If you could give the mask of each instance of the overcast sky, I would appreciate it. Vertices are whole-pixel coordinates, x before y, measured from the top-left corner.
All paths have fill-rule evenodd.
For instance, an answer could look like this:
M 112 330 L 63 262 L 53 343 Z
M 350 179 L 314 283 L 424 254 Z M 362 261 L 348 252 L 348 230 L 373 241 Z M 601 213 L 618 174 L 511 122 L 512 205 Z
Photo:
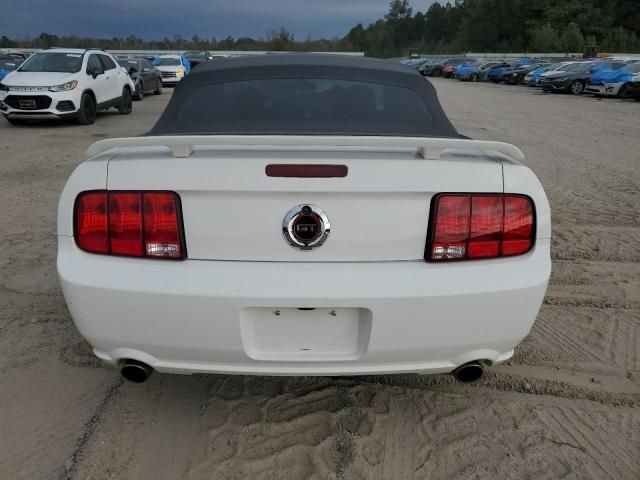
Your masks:
M 190 39 L 195 33 L 201 37 L 222 39 L 228 36 L 264 37 L 267 32 L 282 26 L 293 32 L 297 39 L 343 36 L 357 23 L 367 24 L 385 15 L 390 0 L 127 0 L 1 0 L 0 21 L 0 34 L 21 39 L 38 35 L 43 32 L 60 35 L 72 34 L 105 38 L 134 34 L 145 39 L 160 39 L 177 35 Z M 430 2 L 426 0 L 413 0 L 414 8 L 424 10 Z

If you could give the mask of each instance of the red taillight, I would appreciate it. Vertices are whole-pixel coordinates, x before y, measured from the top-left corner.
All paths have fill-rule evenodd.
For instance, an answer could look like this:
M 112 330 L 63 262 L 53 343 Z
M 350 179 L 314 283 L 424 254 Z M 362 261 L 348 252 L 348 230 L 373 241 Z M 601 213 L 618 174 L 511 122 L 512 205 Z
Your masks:
M 504 201 L 504 216 L 502 246 L 502 256 L 518 255 L 526 252 L 532 247 L 534 230 L 533 225 L 533 208 L 531 200 L 527 197 L 509 196 L 505 196 Z
M 141 197 L 141 193 L 108 193 L 109 209 L 109 227 L 110 253 L 116 255 L 141 256 L 143 252 Z
M 431 261 L 444 261 L 489 258 L 524 254 L 530 250 L 534 241 L 534 211 L 531 199 L 521 195 L 497 194 L 443 194 L 436 197 L 433 204 L 433 218 L 429 240 L 425 254 L 425 259 Z
M 174 192 L 144 192 L 126 191 L 118 192 L 94 191 L 81 193 L 76 200 L 75 217 L 75 235 L 78 246 L 86 252 L 128 256 L 181 259 L 185 257 L 182 235 L 179 199 Z
M 97 253 L 109 253 L 108 224 L 107 201 L 107 192 L 87 192 L 80 195 L 76 200 L 75 217 L 75 235 L 78 246 L 85 251 Z
M 501 227 L 503 215 L 503 199 L 499 196 L 471 196 L 471 202 L 470 229 L 468 241 L 468 258 L 486 258 L 499 256 L 500 252 L 501 232 Z

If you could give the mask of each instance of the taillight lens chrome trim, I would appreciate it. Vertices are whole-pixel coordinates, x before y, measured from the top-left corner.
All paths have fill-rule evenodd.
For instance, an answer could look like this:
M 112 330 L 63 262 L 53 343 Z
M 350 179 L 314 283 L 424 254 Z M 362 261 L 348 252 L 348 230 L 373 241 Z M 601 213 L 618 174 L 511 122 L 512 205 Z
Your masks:
M 509 257 L 528 253 L 535 245 L 536 223 L 535 206 L 531 198 L 521 194 L 477 193 L 439 193 L 432 198 L 428 232 L 424 258 L 429 262 L 445 262 Z
M 142 258 L 181 260 L 186 258 L 186 250 L 180 198 L 174 191 L 121 191 L 93 190 L 81 192 L 77 195 L 74 206 L 74 236 L 76 243 L 80 249 L 89 253 Z

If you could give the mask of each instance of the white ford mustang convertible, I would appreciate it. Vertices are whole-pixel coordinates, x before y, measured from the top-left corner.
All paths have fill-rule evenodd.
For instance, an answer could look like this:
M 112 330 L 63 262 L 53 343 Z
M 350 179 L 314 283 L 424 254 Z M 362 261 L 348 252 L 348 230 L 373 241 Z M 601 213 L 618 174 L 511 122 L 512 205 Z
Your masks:
M 345 375 L 452 372 L 462 382 L 478 379 L 486 366 L 506 361 L 530 330 L 542 303 L 550 274 L 550 209 L 545 193 L 517 147 L 505 143 L 464 139 L 447 120 L 431 84 L 410 68 L 379 60 L 316 55 L 284 55 L 225 60 L 201 66 L 178 85 L 169 104 L 153 129 L 143 137 L 100 140 L 88 149 L 88 159 L 78 166 L 66 184 L 59 204 L 57 265 L 64 294 L 75 325 L 101 359 L 119 365 L 125 378 L 140 383 L 153 372 L 279 375 Z

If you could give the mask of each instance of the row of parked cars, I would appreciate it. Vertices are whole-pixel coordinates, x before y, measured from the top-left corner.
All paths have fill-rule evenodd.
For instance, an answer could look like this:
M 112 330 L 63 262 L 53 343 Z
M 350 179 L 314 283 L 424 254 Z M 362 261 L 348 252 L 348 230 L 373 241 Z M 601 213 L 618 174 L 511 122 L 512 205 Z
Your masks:
M 588 93 L 598 96 L 610 96 L 622 98 L 634 98 L 640 101 L 640 58 L 614 58 L 577 60 L 569 58 L 555 61 L 527 57 L 512 61 L 495 61 L 483 62 L 463 57 L 441 58 L 437 59 L 424 57 L 403 62 L 415 68 L 424 76 L 442 76 L 467 81 L 488 81 L 516 85 L 522 84 L 541 88 L 547 92 L 565 92 L 577 95 Z
M 122 114 L 132 113 L 133 100 L 142 100 L 146 94 L 161 94 L 163 86 L 175 85 L 190 72 L 193 65 L 214 59 L 199 52 L 192 52 L 152 56 L 116 55 L 97 49 L 72 49 L 50 48 L 31 54 L 0 54 L 0 112 L 11 125 L 28 121 L 50 119 L 69 119 L 85 125 L 94 123 L 97 111 L 115 108 Z

